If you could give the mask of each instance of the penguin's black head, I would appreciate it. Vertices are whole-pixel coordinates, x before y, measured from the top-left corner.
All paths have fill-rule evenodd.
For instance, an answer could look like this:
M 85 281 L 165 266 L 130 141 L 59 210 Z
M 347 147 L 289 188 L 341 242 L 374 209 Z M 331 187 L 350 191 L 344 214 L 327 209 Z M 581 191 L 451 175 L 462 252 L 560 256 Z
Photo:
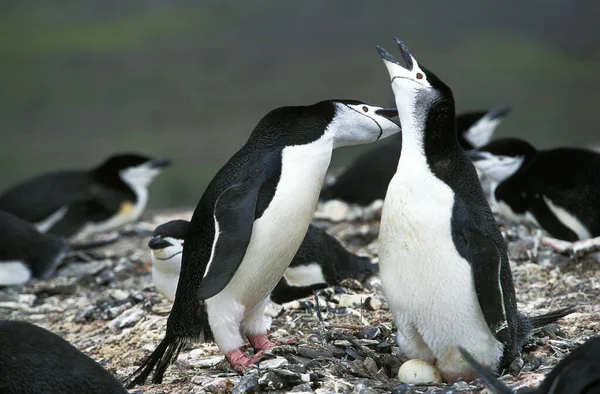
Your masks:
M 110 186 L 117 186 L 120 182 L 124 182 L 129 186 L 134 188 L 139 187 L 147 187 L 158 174 L 166 167 L 170 165 L 170 160 L 163 158 L 155 158 L 133 153 L 125 153 L 111 156 L 93 171 L 95 177 L 98 181 Z
M 460 114 L 456 118 L 456 127 L 459 134 L 464 138 L 460 140 L 464 149 L 469 149 L 478 148 L 490 142 L 493 136 L 495 129 L 510 111 L 509 106 L 500 106 L 487 111 L 473 111 Z
M 416 117 L 423 120 L 433 111 L 447 115 L 447 118 L 451 117 L 453 122 L 455 112 L 453 95 L 451 89 L 433 73 L 418 63 L 408 50 L 403 42 L 395 38 L 406 66 L 402 65 L 399 61 L 383 48 L 377 46 L 378 51 L 388 69 L 399 115 L 402 122 L 407 122 Z
M 478 149 L 469 151 L 468 150 L 467 154 L 478 170 L 497 182 L 501 182 L 516 173 L 522 167 L 528 163 L 536 154 L 536 149 L 529 142 L 515 138 L 503 138 L 491 142 Z
M 182 245 L 189 225 L 189 222 L 185 220 L 173 220 L 158 226 L 154 231 L 148 245 L 150 249 L 155 250 L 163 249 L 171 246 Z

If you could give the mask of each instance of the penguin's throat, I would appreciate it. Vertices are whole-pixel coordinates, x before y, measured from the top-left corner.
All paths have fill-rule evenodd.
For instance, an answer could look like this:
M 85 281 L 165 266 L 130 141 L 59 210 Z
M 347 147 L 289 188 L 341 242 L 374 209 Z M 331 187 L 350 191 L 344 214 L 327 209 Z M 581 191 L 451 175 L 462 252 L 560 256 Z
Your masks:
M 424 147 L 424 131 L 425 133 L 423 122 L 413 116 L 406 118 L 401 118 L 402 138 L 402 145 L 400 159 L 398 165 L 400 166 L 409 161 L 412 164 L 425 164 L 427 160 L 426 159 Z

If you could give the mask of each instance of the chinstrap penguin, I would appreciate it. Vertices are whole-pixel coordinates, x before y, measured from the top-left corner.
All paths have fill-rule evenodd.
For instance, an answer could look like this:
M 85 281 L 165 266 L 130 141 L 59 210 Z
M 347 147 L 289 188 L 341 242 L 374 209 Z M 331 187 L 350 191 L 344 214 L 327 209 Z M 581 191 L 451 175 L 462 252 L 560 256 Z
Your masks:
M 554 368 L 537 388 L 526 388 L 518 390 L 518 394 L 600 394 L 600 337 L 594 337 L 575 349 Z M 494 394 L 513 394 L 517 393 L 503 383 L 489 370 L 479 363 L 465 350 L 460 348 L 463 357 L 470 363 Z
M 63 238 L 57 235 L 40 233 L 33 225 L 11 214 L 0 211 L 0 234 L 2 234 L 0 241 L 0 286 L 22 285 L 34 278 L 43 280 L 51 276 L 69 252 L 71 248 Z
M 111 156 L 99 166 L 90 170 L 70 170 L 58 171 L 41 175 L 10 188 L 0 196 L 0 209 L 10 213 L 34 224 L 40 232 L 49 232 L 66 237 L 70 237 L 78 233 L 89 233 L 109 231 L 139 219 L 145 209 L 148 199 L 148 186 L 159 173 L 171 163 L 168 159 L 146 157 L 138 154 L 128 153 Z
M 432 73 L 418 63 L 400 40 L 396 40 L 406 65 L 402 66 L 396 59 L 382 48 L 377 48 L 389 72 L 403 134 L 402 150 L 396 173 L 390 183 L 383 206 L 379 240 L 379 268 L 384 292 L 398 328 L 397 342 L 404 354 L 412 359 L 420 359 L 436 365 L 446 381 L 476 378 L 476 373 L 461 356 L 455 346 L 463 346 L 486 366 L 494 369 L 507 366 L 518 354 L 533 327 L 555 320 L 573 311 L 569 309 L 554 312 L 533 319 L 522 316 L 517 311 L 515 293 L 505 243 L 484 196 L 475 169 L 458 142 L 456 132 L 454 99 L 451 89 Z
M 0 392 L 8 394 L 17 393 L 46 394 L 119 394 L 127 392 L 120 382 L 110 373 L 103 368 L 94 360 L 80 351 L 61 337 L 43 328 L 27 322 L 11 320 L 0 320 L 0 372 Z
M 301 245 L 285 273 L 271 294 L 271 300 L 277 303 L 283 303 L 312 295 L 313 291 L 330 286 L 338 285 L 342 280 L 350 278 L 363 281 L 377 272 L 377 265 L 372 263 L 370 258 L 353 254 L 343 247 L 337 239 L 318 227 L 311 224 Z M 184 238 L 189 222 L 182 220 L 174 220 L 158 226 L 148 244 L 151 251 L 151 258 L 153 266 L 152 273 L 153 281 L 157 289 L 170 301 L 174 300 L 181 267 L 181 253 L 183 249 Z
M 600 236 L 600 170 L 600 154 L 591 150 L 576 148 L 556 148 L 544 150 L 538 150 L 526 141 L 514 138 L 502 138 L 468 153 L 476 167 L 492 181 L 490 193 L 491 202 L 499 214 L 513 221 L 533 224 L 544 229 L 553 237 L 569 241 L 576 241 Z
M 355 204 L 368 205 L 379 199 L 384 199 L 386 191 L 390 181 L 395 173 L 400 156 L 402 145 L 402 134 L 398 133 L 373 147 L 357 158 L 328 184 L 324 186 L 320 196 L 320 200 L 327 200 L 336 199 Z M 456 117 L 456 122 L 459 138 L 459 142 L 465 150 L 476 148 L 484 145 L 490 141 L 496 128 L 509 112 L 509 108 L 505 106 L 500 106 L 487 111 L 475 111 L 463 113 Z
M 397 115 L 396 109 L 384 109 L 353 100 L 329 100 L 306 106 L 283 107 L 273 110 L 261 119 L 246 143 L 215 176 L 205 191 L 192 217 L 184 242 L 181 273 L 165 336 L 157 348 L 125 382 L 128 387 L 142 383 L 156 366 L 153 382 L 160 383 L 166 368 L 187 342 L 194 341 L 214 341 L 238 372 L 257 362 L 262 356 L 261 351 L 275 346 L 266 336 L 268 320 L 264 317 L 264 309 L 269 301 L 269 296 L 291 262 L 307 232 L 334 148 L 350 145 L 373 142 L 399 131 L 399 126 L 390 119 Z M 257 353 L 250 359 L 241 349 L 247 339 Z

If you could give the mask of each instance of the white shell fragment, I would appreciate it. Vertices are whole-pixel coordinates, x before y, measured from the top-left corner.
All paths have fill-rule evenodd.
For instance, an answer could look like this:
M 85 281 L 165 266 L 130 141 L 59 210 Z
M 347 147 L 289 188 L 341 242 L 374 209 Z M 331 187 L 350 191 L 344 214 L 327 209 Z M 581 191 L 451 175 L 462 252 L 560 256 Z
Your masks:
M 424 384 L 433 383 L 438 384 L 442 382 L 441 374 L 437 368 L 423 360 L 414 359 L 406 362 L 401 366 L 398 372 L 398 378 L 401 383 L 412 384 Z

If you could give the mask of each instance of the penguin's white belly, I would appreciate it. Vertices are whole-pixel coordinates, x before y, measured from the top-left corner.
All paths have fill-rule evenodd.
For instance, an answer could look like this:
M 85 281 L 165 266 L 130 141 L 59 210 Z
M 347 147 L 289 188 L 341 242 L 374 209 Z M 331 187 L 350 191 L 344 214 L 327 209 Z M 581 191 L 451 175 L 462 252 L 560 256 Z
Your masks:
M 412 358 L 435 358 L 439 361 L 450 354 L 454 346 L 461 345 L 473 352 L 479 360 L 487 364 L 495 363 L 502 353 L 502 346 L 493 336 L 487 325 L 477 299 L 470 264 L 457 252 L 452 238 L 451 219 L 454 197 L 452 189 L 427 170 L 412 167 L 407 171 L 399 171 L 391 181 L 383 208 L 379 240 L 379 257 L 380 273 L 384 291 L 400 333 L 422 339 L 424 343 L 422 355 L 417 351 L 407 355 Z M 409 339 L 408 347 L 415 346 Z
M 567 227 L 576 234 L 579 238 L 581 240 L 592 238 L 591 232 L 589 230 L 577 217 L 569 212 L 565 209 L 553 203 L 550 199 L 545 196 L 542 196 L 549 208 L 561 223 Z
M 248 308 L 261 303 L 277 284 L 293 259 L 305 236 L 317 203 L 321 187 L 330 161 L 332 148 L 331 141 L 323 139 L 306 145 L 286 147 L 282 153 L 282 166 L 280 179 L 273 198 L 268 207 L 260 218 L 254 222 L 251 238 L 243 260 L 231 281 L 222 292 L 230 293 L 238 303 Z

